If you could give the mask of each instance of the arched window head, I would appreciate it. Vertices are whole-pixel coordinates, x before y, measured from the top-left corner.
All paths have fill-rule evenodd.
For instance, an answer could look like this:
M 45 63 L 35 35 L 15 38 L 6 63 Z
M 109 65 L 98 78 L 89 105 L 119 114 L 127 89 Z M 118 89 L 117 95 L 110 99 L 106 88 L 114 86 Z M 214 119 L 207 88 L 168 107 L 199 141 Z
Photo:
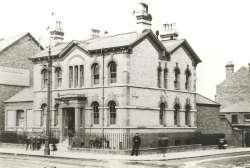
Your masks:
M 162 75 L 162 70 L 160 66 L 157 68 L 157 84 L 160 89 L 161 87 L 161 83 L 162 79 L 161 81 Z
M 47 87 L 48 85 L 48 73 L 47 69 L 43 69 L 41 72 L 41 87 L 42 89 Z
M 97 102 L 93 102 L 91 106 L 92 106 L 93 110 L 93 122 L 95 125 L 99 124 L 99 120 L 100 116 L 99 111 L 99 103 Z
M 163 125 L 164 123 L 165 117 L 164 119 L 165 114 L 165 110 L 166 106 L 165 103 L 161 103 L 160 105 L 159 118 L 160 125 Z
M 55 88 L 60 88 L 62 83 L 62 71 L 61 67 L 56 67 L 55 70 Z
M 99 84 L 99 75 L 100 71 L 99 73 L 100 68 L 99 70 L 99 65 L 96 63 L 95 63 L 91 66 L 92 76 L 92 83 L 95 84 Z
M 174 70 L 175 77 L 174 82 L 174 88 L 179 90 L 180 88 L 180 70 L 178 66 L 178 63 L 176 63 L 176 66 Z
M 116 117 L 117 119 L 116 110 L 116 103 L 114 101 L 110 101 L 108 104 L 110 116 L 110 124 L 112 125 L 116 124 Z
M 185 71 L 185 75 L 186 79 L 185 84 L 185 88 L 186 90 L 190 90 L 191 86 L 190 88 L 191 84 L 191 72 L 189 68 L 189 65 L 187 65 L 187 69 Z
M 117 79 L 117 64 L 113 61 L 112 61 L 108 64 L 109 76 L 109 82 L 112 83 L 116 83 Z

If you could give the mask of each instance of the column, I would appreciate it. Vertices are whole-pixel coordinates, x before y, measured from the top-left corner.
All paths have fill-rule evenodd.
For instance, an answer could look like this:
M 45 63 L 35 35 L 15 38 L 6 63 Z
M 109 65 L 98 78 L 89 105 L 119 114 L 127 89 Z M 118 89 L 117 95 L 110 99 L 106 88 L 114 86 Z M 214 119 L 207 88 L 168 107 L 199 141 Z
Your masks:
M 80 108 L 78 107 L 76 108 L 75 109 L 75 135 L 77 135 L 78 137 L 80 130 Z
M 179 117 L 179 124 L 181 127 L 185 126 L 185 111 L 182 111 L 182 110 L 178 113 L 180 114 Z
M 64 129 L 63 116 L 63 112 L 62 108 L 59 108 L 58 111 L 58 117 L 59 131 L 59 135 L 60 137 L 59 138 L 61 142 L 63 139 Z
M 196 112 L 192 111 L 190 111 L 190 123 L 191 127 L 195 127 L 196 125 Z

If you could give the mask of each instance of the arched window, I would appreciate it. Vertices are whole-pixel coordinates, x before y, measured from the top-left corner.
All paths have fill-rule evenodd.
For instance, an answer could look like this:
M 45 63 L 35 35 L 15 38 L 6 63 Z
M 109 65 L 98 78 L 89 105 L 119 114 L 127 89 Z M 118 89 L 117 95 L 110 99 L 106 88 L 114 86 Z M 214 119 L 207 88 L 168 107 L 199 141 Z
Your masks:
M 174 82 L 174 88 L 178 90 L 180 89 L 180 70 L 178 66 L 178 63 L 176 63 L 176 66 L 174 70 L 175 77 Z
M 179 125 L 179 118 L 180 106 L 177 102 L 174 106 L 174 125 Z
M 114 101 L 110 101 L 108 104 L 110 115 L 110 123 L 111 125 L 116 124 L 116 116 L 117 118 L 116 113 L 116 103 Z
M 62 83 L 62 71 L 60 67 L 56 67 L 55 70 L 55 88 L 60 88 Z
M 165 68 L 164 71 L 164 88 L 167 89 L 168 87 L 168 69 Z
M 164 121 L 165 117 L 164 118 L 165 114 L 165 107 L 166 107 L 165 103 L 161 103 L 160 105 L 159 118 L 160 125 L 164 125 Z
M 108 64 L 109 76 L 109 82 L 112 83 L 116 83 L 117 79 L 117 66 L 115 62 L 113 61 L 112 61 Z
M 59 104 L 57 102 L 55 105 L 54 118 L 54 126 L 57 126 L 58 124 L 58 114 L 59 116 L 58 112 L 59 108 Z
M 189 68 L 189 66 L 187 66 L 187 68 L 185 72 L 186 81 L 185 84 L 185 88 L 186 90 L 190 90 L 191 86 L 190 88 L 191 83 L 191 79 L 190 81 L 191 76 L 191 72 Z
M 95 84 L 99 84 L 99 65 L 96 63 L 94 63 L 91 68 L 92 76 L 92 83 Z
M 41 118 L 40 123 L 41 121 L 40 125 L 43 126 L 44 124 L 44 117 L 47 112 L 47 103 L 46 105 L 45 103 L 41 105 Z
M 97 102 L 93 102 L 91 106 L 92 106 L 93 110 L 93 122 L 95 125 L 99 124 L 99 117 L 100 119 L 99 110 L 99 103 Z
M 161 67 L 158 67 L 157 70 L 157 84 L 160 89 L 161 87 L 161 83 L 162 71 Z
M 43 69 L 41 72 L 41 80 L 42 84 L 41 82 L 41 87 L 42 89 L 47 87 L 48 83 L 48 73 L 47 69 Z
M 185 109 L 185 125 L 190 126 L 190 111 L 191 107 L 190 104 L 186 104 Z

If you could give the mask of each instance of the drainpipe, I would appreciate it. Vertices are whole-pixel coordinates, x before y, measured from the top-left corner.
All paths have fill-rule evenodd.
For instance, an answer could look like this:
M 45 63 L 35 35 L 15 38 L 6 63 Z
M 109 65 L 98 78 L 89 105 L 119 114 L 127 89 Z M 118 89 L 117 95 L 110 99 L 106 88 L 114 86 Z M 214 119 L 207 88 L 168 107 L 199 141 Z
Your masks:
M 104 108 L 104 103 L 105 99 L 104 94 L 104 78 L 105 80 L 104 73 L 104 54 L 102 49 L 101 48 L 102 62 L 103 66 L 102 67 L 102 138 L 103 142 L 102 143 L 104 149 L 104 125 L 105 127 L 104 120 L 104 111 L 105 113 Z

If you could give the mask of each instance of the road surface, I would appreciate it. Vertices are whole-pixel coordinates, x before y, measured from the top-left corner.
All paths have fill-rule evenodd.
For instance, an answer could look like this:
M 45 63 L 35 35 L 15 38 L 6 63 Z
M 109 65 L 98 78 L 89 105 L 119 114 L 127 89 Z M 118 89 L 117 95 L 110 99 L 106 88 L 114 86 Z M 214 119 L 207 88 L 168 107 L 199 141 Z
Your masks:
M 80 159 L 70 159 L 45 157 L 33 156 L 20 155 L 4 154 L 0 154 L 0 168 L 250 168 L 250 154 L 246 152 L 236 154 L 228 154 L 217 156 L 200 157 L 196 158 L 184 159 L 173 160 L 153 161 L 137 161 L 115 160 L 102 160 Z

